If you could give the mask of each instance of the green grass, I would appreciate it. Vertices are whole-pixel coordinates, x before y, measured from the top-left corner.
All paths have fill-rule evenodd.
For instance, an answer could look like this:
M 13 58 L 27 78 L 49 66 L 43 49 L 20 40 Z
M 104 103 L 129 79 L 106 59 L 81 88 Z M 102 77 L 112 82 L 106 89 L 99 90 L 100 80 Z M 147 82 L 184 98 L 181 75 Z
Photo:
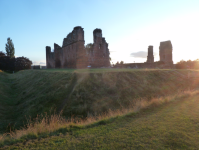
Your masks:
M 191 92 L 187 94 L 183 94 L 174 98 L 168 102 L 161 105 L 152 105 L 148 108 L 146 108 L 136 113 L 131 113 L 123 115 L 110 119 L 99 122 L 95 124 L 97 125 L 80 127 L 72 126 L 55 132 L 50 135 L 38 135 L 30 134 L 18 141 L 17 143 L 13 142 L 14 145 L 5 146 L 1 149 L 199 149 L 199 124 L 199 92 Z M 7 144 L 11 144 L 8 140 Z
M 156 98 L 175 95 L 184 91 L 191 90 L 197 91 L 199 87 L 199 78 L 195 77 L 188 78 L 190 72 L 198 74 L 198 70 L 171 70 L 167 69 L 163 70 L 155 69 L 82 69 L 78 70 L 72 69 L 48 69 L 46 70 L 27 70 L 12 74 L 0 72 L 0 132 L 3 134 L 12 130 L 27 127 L 28 120 L 34 121 L 38 114 L 46 114 L 51 116 L 53 112 L 58 113 L 62 110 L 62 116 L 66 119 L 73 117 L 84 119 L 102 115 L 110 111 L 116 111 L 124 108 L 133 107 L 141 98 L 149 102 Z M 197 93 L 175 99 L 176 100 L 165 105 L 143 110 L 137 113 L 132 113 L 118 117 L 102 118 L 98 121 L 87 125 L 70 124 L 59 128 L 50 132 L 40 132 L 40 134 L 33 132 L 26 134 L 20 138 L 14 139 L 8 139 L 4 141 L 3 145 L 8 145 L 13 144 L 15 145 L 6 148 L 16 148 L 21 149 L 25 148 L 52 149 L 58 147 L 58 149 L 82 149 L 121 149 L 125 148 L 144 149 L 198 149 L 197 141 L 199 136 L 198 132 L 198 99 L 199 95 Z
M 115 110 L 127 107 L 134 104 L 136 99 L 143 98 L 150 99 L 155 97 L 171 95 L 180 91 L 191 89 L 198 89 L 199 85 L 199 80 L 196 78 L 186 79 L 189 70 L 174 70 L 142 69 L 81 69 L 77 70 L 73 69 L 48 69 L 46 70 L 29 70 L 23 71 L 13 74 L 7 74 L 0 71 L 0 121 L 0 132 L 4 133 L 14 129 L 18 129 L 25 126 L 30 117 L 33 119 L 38 115 L 46 113 L 50 115 L 55 109 L 57 113 L 63 110 L 63 114 L 66 118 L 75 117 L 84 118 L 101 114 L 110 110 L 108 109 Z

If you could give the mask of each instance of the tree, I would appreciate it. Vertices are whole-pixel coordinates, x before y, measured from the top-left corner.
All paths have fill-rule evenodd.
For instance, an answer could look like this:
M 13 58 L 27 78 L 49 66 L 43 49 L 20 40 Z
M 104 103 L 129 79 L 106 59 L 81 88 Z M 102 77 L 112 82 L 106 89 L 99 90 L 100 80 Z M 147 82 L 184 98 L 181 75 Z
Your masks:
M 90 53 L 92 51 L 93 45 L 92 43 L 88 43 L 85 47 L 87 53 Z
M 181 61 L 176 63 L 176 69 L 187 69 L 187 66 L 186 61 L 182 60 Z
M 2 51 L 0 51 L 0 57 L 2 57 L 6 56 L 4 52 Z
M 5 46 L 7 56 L 10 56 L 8 57 L 13 58 L 15 53 L 14 45 L 11 39 L 9 38 L 7 38 L 7 42 L 6 47 Z
M 32 61 L 31 62 L 28 58 L 24 57 L 18 57 L 16 58 L 15 59 L 15 71 L 27 69 L 31 69 Z

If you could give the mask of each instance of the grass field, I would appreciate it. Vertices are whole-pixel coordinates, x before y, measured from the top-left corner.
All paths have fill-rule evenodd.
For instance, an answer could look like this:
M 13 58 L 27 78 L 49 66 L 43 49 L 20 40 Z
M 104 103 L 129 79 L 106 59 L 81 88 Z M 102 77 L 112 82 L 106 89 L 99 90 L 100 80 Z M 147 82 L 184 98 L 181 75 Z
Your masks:
M 70 119 L 73 117 L 83 120 L 90 118 L 96 118 L 110 112 L 115 112 L 119 110 L 129 110 L 125 112 L 119 111 L 124 116 L 108 121 L 103 122 L 103 117 L 101 117 L 102 121 L 91 120 L 89 124 L 96 121 L 96 125 L 105 124 L 97 127 L 81 124 L 75 127 L 69 123 L 66 129 L 61 123 L 51 131 L 44 135 L 35 133 L 24 136 L 18 141 L 14 140 L 14 143 L 22 141 L 21 146 L 29 146 L 35 143 L 49 142 L 57 138 L 64 142 L 69 143 L 69 150 L 79 146 L 89 147 L 94 149 L 101 145 L 103 137 L 107 136 L 108 140 L 104 143 L 105 148 L 117 146 L 118 141 L 114 138 L 118 136 L 118 140 L 124 137 L 127 142 L 129 137 L 122 134 L 130 132 L 130 123 L 134 129 L 135 120 L 142 120 L 162 113 L 159 108 L 169 109 L 171 105 L 171 113 L 177 113 L 173 110 L 179 105 L 185 104 L 190 105 L 190 112 L 193 106 L 197 107 L 197 91 L 199 87 L 199 79 L 196 77 L 193 78 L 188 75 L 191 73 L 198 73 L 198 70 L 165 70 L 139 69 L 135 70 L 131 69 L 83 69 L 79 70 L 69 69 L 49 69 L 47 70 L 33 70 L 21 71 L 15 74 L 7 74 L 0 71 L 0 131 L 2 135 L 7 132 L 24 127 L 27 128 L 28 119 L 34 121 L 37 116 L 47 114 L 47 117 L 51 117 L 53 112 L 58 113 L 62 111 L 61 118 Z M 135 112 L 128 109 L 135 106 L 140 99 L 148 102 L 173 95 L 177 96 L 188 90 L 189 91 L 196 91 L 195 94 L 179 98 L 175 101 L 160 107 L 145 110 L 137 114 L 125 115 L 128 112 Z M 164 144 L 158 142 L 162 140 L 166 140 L 166 135 L 171 133 L 163 126 L 155 126 L 162 133 L 159 128 L 165 128 L 165 137 L 160 136 L 156 138 L 153 136 L 159 148 L 167 148 Z M 148 122 L 138 122 L 137 127 L 139 132 L 141 131 L 139 124 L 143 126 L 151 122 L 149 118 Z M 139 137 L 137 144 L 146 147 L 147 144 L 142 142 L 136 131 L 135 137 Z M 173 122 L 168 129 L 176 122 L 175 119 L 167 118 L 167 114 L 163 113 L 167 119 L 161 121 L 169 122 L 169 119 Z M 134 148 L 140 148 L 135 143 L 127 143 L 127 149 L 130 149 L 129 145 L 134 145 Z M 198 137 L 198 130 L 194 129 L 196 133 L 190 136 L 190 139 Z M 110 129 L 115 125 L 118 130 L 117 135 Z M 155 128 L 150 127 L 149 134 L 156 133 Z M 182 141 L 180 148 L 190 148 L 190 143 L 183 146 Z M 175 127 L 182 135 L 188 136 L 177 127 Z M 126 126 L 120 129 L 121 124 L 129 124 L 128 128 Z M 109 116 L 104 115 L 104 118 L 111 120 L 111 115 Z M 194 103 L 189 102 L 189 98 L 194 99 Z M 84 136 L 76 139 L 76 134 Z M 109 133 L 105 128 L 107 128 L 113 136 L 104 133 Z M 12 144 L 12 140 L 8 140 L 7 144 Z M 192 148 L 199 146 L 195 142 Z M 143 132 L 143 138 L 148 135 Z M 196 125 L 197 123 L 197 115 L 195 115 Z M 61 136 L 52 137 L 52 135 L 60 135 Z M 31 143 L 31 138 L 36 139 Z M 191 121 L 190 128 L 194 124 Z M 174 143 L 174 148 L 178 148 Z M 151 149 L 156 148 L 152 145 Z M 90 132 L 95 129 L 96 132 Z M 168 144 L 171 149 L 172 145 Z M 95 134 L 97 138 L 93 138 Z M 3 145 L 7 145 L 5 141 Z M 99 136 L 97 132 L 101 133 Z M 90 135 L 90 142 L 88 137 Z M 48 138 L 41 138 L 50 136 Z M 24 142 L 28 139 L 28 142 Z M 117 114 L 112 116 L 117 116 Z M 146 115 L 141 115 L 143 113 Z M 189 130 L 184 131 L 189 132 Z M 89 133 L 84 133 L 84 131 Z
M 57 135 L 53 134 L 42 139 L 42 135 L 29 137 L 29 140 L 20 140 L 22 141 L 10 146 L 6 146 L 1 149 L 199 149 L 199 142 L 198 144 L 199 137 L 199 91 L 196 92 L 189 92 L 176 97 L 169 101 L 160 105 L 153 105 L 147 108 L 143 109 L 136 113 L 130 113 L 105 120 L 106 121 L 97 124 L 97 126 L 79 127 L 64 128 L 56 132 Z

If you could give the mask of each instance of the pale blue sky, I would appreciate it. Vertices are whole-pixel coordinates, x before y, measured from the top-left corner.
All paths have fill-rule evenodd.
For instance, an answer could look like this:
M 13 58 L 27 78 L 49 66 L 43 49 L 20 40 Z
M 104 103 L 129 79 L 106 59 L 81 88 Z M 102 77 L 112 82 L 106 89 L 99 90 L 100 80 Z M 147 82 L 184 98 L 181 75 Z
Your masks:
M 96 28 L 101 28 L 104 36 L 109 44 L 109 48 L 111 52 L 111 57 L 114 62 L 123 60 L 125 62 L 142 62 L 146 61 L 146 58 L 138 58 L 140 55 L 130 55 L 141 51 L 147 52 L 148 45 L 154 45 L 155 60 L 159 60 L 159 42 L 167 40 L 171 40 L 173 47 L 173 60 L 176 62 L 182 59 L 195 59 L 199 58 L 199 0 L 116 0 L 41 0 L 0 0 L 0 51 L 5 51 L 5 45 L 9 36 L 13 41 L 15 48 L 15 56 L 26 56 L 36 64 L 41 64 L 45 63 L 45 47 L 50 45 L 52 49 L 55 42 L 61 46 L 64 38 L 68 33 L 72 31 L 75 26 L 81 26 L 84 28 L 85 36 L 85 44 L 93 42 L 92 32 Z

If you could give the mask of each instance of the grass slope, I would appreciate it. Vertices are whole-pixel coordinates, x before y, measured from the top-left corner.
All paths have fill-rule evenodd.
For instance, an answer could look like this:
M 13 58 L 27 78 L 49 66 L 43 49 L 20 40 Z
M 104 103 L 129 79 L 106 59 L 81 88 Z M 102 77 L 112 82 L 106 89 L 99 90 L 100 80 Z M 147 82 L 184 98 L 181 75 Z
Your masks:
M 0 121 L 0 132 L 6 132 L 14 128 L 19 128 L 26 124 L 26 118 L 34 118 L 39 114 L 49 113 L 56 109 L 57 113 L 63 110 L 63 116 L 70 118 L 72 116 L 83 118 L 88 117 L 88 115 L 98 115 L 108 111 L 109 109 L 114 110 L 131 105 L 133 105 L 135 100 L 142 97 L 143 98 L 151 99 L 153 97 L 169 95 L 183 90 L 192 89 L 197 89 L 199 86 L 199 81 L 197 78 L 191 79 L 193 78 L 187 79 L 189 70 L 143 70 L 121 69 L 89 69 L 91 70 L 83 69 L 79 70 L 69 69 L 51 69 L 47 70 L 31 70 L 21 71 L 15 74 L 7 74 L 0 71 Z
M 47 70 L 31 70 L 21 71 L 15 74 L 6 74 L 0 71 L 0 132 L 4 133 L 14 128 L 18 129 L 27 123 L 25 118 L 35 118 L 39 114 L 51 113 L 55 108 L 57 112 L 63 111 L 63 115 L 67 118 L 74 116 L 81 118 L 85 118 L 89 116 L 95 116 L 108 111 L 109 109 L 114 110 L 124 107 L 125 108 L 131 105 L 133 105 L 138 98 L 145 98 L 150 100 L 151 98 L 159 96 L 171 95 L 182 90 L 193 89 L 198 89 L 199 85 L 199 81 L 198 78 L 187 78 L 190 71 L 186 70 L 150 70 L 114 69 L 83 69 L 79 70 L 69 69 L 51 69 Z M 197 72 L 196 70 L 191 72 Z
M 33 139 L 2 148 L 3 149 L 199 149 L 199 115 L 199 92 L 185 94 L 179 97 L 174 98 L 172 101 L 159 106 L 154 105 L 148 108 L 136 113 L 132 113 L 112 119 L 106 121 L 103 125 L 99 125 L 94 127 L 82 128 L 72 128 L 68 130 L 63 129 L 59 131 L 59 136 L 56 136 L 44 138 L 33 137 Z

